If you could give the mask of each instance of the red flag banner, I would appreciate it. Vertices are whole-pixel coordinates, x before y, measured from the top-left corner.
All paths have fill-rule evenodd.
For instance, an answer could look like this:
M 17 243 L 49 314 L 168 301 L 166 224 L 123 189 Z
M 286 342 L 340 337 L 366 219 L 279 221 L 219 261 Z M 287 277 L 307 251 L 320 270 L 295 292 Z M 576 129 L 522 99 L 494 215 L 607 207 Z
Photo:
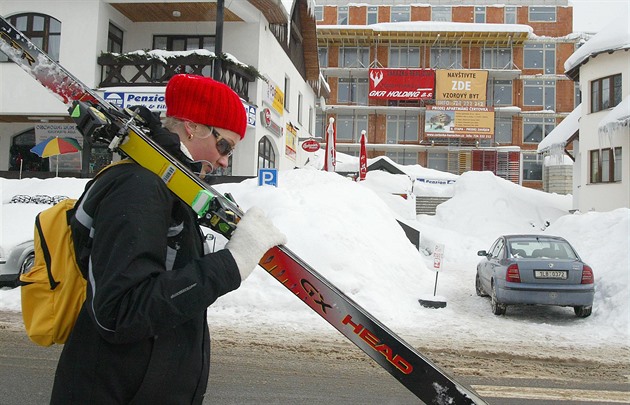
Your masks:
M 359 167 L 359 181 L 365 180 L 367 171 L 367 163 L 366 140 L 366 132 L 364 129 L 361 133 L 360 144 Z
M 434 98 L 435 88 L 435 69 L 393 69 L 371 68 L 369 71 L 369 97 L 376 99 L 401 100 L 426 99 L 430 99 Z
M 336 139 L 336 131 L 334 125 L 334 118 L 331 117 L 329 120 L 329 125 L 326 132 L 326 153 L 323 170 L 328 171 L 334 172 L 336 164 L 336 153 L 335 149 Z

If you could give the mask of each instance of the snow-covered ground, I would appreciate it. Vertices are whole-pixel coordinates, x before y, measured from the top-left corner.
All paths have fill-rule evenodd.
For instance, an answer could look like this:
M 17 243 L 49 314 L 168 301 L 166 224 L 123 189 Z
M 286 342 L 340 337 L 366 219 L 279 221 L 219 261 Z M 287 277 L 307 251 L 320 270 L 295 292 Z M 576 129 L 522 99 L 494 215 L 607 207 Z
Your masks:
M 254 205 L 262 207 L 288 237 L 288 247 L 391 329 L 411 342 L 452 347 L 482 346 L 489 351 L 521 351 L 538 357 L 565 352 L 576 358 L 599 357 L 604 351 L 612 357 L 628 358 L 630 348 L 629 243 L 630 209 L 620 209 L 610 212 L 569 213 L 572 197 L 546 193 L 521 187 L 486 172 L 470 172 L 457 176 L 416 166 L 400 166 L 410 177 L 368 171 L 366 182 L 355 182 L 338 174 L 307 168 L 280 172 L 278 187 L 258 186 L 255 179 L 216 187 L 223 192 L 230 192 L 244 209 Z M 498 317 L 491 313 L 489 299 L 476 296 L 474 286 L 478 250 L 487 249 L 497 236 L 506 233 L 540 233 L 562 236 L 569 240 L 594 271 L 596 290 L 593 315 L 584 319 L 577 318 L 571 308 L 541 307 L 508 307 L 507 315 Z M 306 334 L 329 332 L 333 329 L 260 267 L 244 283 L 240 289 L 221 298 L 209 310 L 209 322 L 219 328 L 265 328 L 273 336 L 290 339 Z M 6 246 L 31 237 L 33 214 L 47 206 L 8 203 L 17 194 L 79 196 L 86 179 L 49 179 L 0 180 L 2 207 L 0 244 Z M 388 193 L 409 187 L 410 178 L 438 181 L 414 181 L 414 192 L 419 195 L 451 196 L 450 200 L 440 205 L 435 216 L 415 215 L 412 201 Z M 431 254 L 437 244 L 444 244 L 444 258 L 437 280 L 437 295 L 447 301 L 446 309 L 430 309 L 420 306 L 417 299 L 433 295 L 436 278 Z M 19 289 L 2 289 L 0 293 L 0 311 L 20 311 Z M 408 241 L 396 218 L 421 231 L 421 246 L 419 250 Z M 357 170 L 357 158 L 340 155 L 338 170 Z M 215 247 L 220 249 L 225 241 L 217 239 Z

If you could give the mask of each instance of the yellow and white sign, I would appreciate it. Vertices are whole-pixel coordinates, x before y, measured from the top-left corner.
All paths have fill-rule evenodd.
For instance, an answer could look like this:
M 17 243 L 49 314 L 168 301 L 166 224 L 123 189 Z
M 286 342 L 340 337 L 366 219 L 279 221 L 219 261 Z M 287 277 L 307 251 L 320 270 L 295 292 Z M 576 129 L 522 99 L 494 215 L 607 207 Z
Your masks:
M 481 101 L 485 102 L 488 72 L 483 70 L 436 70 L 436 101 Z M 461 105 L 471 105 L 466 102 Z

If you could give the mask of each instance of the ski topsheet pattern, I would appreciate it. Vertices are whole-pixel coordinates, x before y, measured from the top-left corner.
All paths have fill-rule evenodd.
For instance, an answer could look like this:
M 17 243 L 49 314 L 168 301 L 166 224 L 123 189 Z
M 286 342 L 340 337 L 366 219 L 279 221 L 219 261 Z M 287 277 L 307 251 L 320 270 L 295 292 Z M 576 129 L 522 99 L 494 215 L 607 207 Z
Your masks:
M 111 149 L 119 151 L 158 175 L 165 181 L 169 189 L 198 213 L 201 223 L 218 231 L 229 237 L 243 213 L 234 203 L 205 183 L 156 144 L 138 124 L 132 113 L 114 106 L 105 101 L 95 92 L 50 58 L 4 19 L 0 16 L 0 50 L 25 71 L 56 95 L 68 108 L 79 129 L 94 142 L 107 142 Z M 453 379 L 358 305 L 285 246 L 276 246 L 268 251 L 260 261 L 259 265 L 387 371 L 426 404 L 486 404 L 479 396 Z M 225 216 L 226 212 L 237 217 L 230 219 Z M 1 66 L 6 72 L 10 66 Z

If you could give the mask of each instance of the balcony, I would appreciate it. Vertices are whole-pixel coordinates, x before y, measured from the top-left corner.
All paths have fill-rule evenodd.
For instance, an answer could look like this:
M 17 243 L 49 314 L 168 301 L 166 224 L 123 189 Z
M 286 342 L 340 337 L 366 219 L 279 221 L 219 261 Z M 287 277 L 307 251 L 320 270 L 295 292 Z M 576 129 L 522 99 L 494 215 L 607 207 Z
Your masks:
M 98 57 L 97 62 L 101 67 L 101 79 L 99 87 L 132 86 L 155 86 L 166 85 L 169 79 L 176 74 L 185 73 L 214 77 L 217 61 L 221 60 L 219 80 L 229 86 L 243 99 L 249 102 L 249 83 L 253 82 L 260 76 L 256 69 L 250 66 L 242 64 L 224 55 L 218 59 L 212 52 L 202 50 L 183 52 L 157 51 L 139 51 L 123 54 L 105 53 Z

